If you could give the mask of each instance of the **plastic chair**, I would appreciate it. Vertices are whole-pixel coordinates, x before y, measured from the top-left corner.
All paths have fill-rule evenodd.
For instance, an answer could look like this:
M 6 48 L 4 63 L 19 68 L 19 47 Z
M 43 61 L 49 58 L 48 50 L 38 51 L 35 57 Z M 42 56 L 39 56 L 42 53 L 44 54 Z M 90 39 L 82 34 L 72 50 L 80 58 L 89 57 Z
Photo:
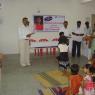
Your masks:
M 31 42 L 36 42 L 36 40 L 34 39 L 30 39 L 29 41 L 29 45 Z M 34 56 L 38 55 L 37 54 L 37 49 L 35 47 L 34 52 Z
M 43 56 L 43 47 L 39 49 L 38 50 L 38 56 L 41 55 L 39 56 Z M 40 39 L 39 42 L 47 42 L 49 40 L 45 39 Z M 48 48 L 46 46 L 46 53 L 48 56 Z
M 56 47 L 52 47 L 54 48 L 50 48 L 50 54 L 56 55 Z M 58 41 L 58 38 L 53 38 L 52 41 Z

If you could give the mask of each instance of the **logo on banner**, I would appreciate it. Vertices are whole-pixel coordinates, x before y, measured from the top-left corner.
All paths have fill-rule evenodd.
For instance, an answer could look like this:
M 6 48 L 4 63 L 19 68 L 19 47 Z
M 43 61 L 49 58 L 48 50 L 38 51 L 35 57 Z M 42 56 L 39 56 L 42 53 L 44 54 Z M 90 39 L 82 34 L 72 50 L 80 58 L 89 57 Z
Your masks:
M 45 16 L 44 21 L 51 21 L 53 18 L 50 16 L 46 17 Z

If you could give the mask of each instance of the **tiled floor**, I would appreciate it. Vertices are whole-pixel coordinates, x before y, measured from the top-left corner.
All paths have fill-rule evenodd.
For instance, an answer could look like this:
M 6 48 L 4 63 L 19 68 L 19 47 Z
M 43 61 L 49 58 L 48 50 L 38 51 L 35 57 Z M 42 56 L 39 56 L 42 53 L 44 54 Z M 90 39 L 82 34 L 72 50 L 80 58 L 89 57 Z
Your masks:
M 56 69 L 58 69 L 58 64 L 56 63 L 58 63 L 55 56 L 49 56 L 37 57 L 31 56 L 31 60 L 32 66 L 26 67 L 21 67 L 19 63 L 19 55 L 7 55 L 3 64 L 2 73 L 2 81 L 1 79 L 2 84 L 1 87 L 2 95 L 38 95 L 37 91 L 38 90 L 36 89 L 43 88 L 38 81 L 35 80 L 34 75 L 41 72 L 44 72 Z M 81 66 L 86 63 L 87 63 L 87 58 L 83 57 L 79 57 L 81 58 L 70 58 L 71 65 L 72 63 L 76 63 L 80 65 Z

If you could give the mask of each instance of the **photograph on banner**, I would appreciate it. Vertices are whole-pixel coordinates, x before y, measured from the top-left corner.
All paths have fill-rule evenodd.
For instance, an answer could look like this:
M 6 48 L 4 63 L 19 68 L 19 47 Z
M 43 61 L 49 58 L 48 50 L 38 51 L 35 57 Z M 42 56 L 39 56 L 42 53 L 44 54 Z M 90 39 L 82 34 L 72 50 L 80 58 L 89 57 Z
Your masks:
M 40 30 L 43 31 L 43 16 L 34 16 L 34 29 L 40 31 Z
M 34 15 L 33 20 L 34 18 L 34 29 L 37 31 L 50 32 L 58 32 L 61 26 L 62 28 L 63 24 L 63 23 L 65 19 L 65 16 L 55 15 L 43 15 L 37 16 L 39 15 Z

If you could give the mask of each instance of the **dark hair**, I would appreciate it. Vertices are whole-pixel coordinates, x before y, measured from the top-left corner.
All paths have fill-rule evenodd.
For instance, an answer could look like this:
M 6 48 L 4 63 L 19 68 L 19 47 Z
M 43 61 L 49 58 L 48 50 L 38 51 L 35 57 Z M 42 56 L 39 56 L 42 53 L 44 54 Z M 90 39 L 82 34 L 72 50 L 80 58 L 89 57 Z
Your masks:
M 77 64 L 72 64 L 70 68 L 71 70 L 71 74 L 73 75 L 77 75 L 79 71 L 79 65 Z
M 89 24 L 88 20 L 87 22 L 86 20 L 85 24 Z
M 27 17 L 23 17 L 22 20 L 25 21 L 23 20 L 28 20 L 28 18 Z
M 77 23 L 81 23 L 81 21 L 77 21 Z
M 86 64 L 83 66 L 87 69 L 89 69 L 91 66 L 91 64 Z
M 69 22 L 65 20 L 63 24 L 66 23 L 67 23 Z
M 59 36 L 64 35 L 64 32 L 60 32 L 59 35 Z
M 95 68 L 93 65 L 89 68 L 89 71 L 92 73 L 92 78 L 93 82 L 95 82 L 95 75 L 94 76 L 93 74 L 95 74 Z

